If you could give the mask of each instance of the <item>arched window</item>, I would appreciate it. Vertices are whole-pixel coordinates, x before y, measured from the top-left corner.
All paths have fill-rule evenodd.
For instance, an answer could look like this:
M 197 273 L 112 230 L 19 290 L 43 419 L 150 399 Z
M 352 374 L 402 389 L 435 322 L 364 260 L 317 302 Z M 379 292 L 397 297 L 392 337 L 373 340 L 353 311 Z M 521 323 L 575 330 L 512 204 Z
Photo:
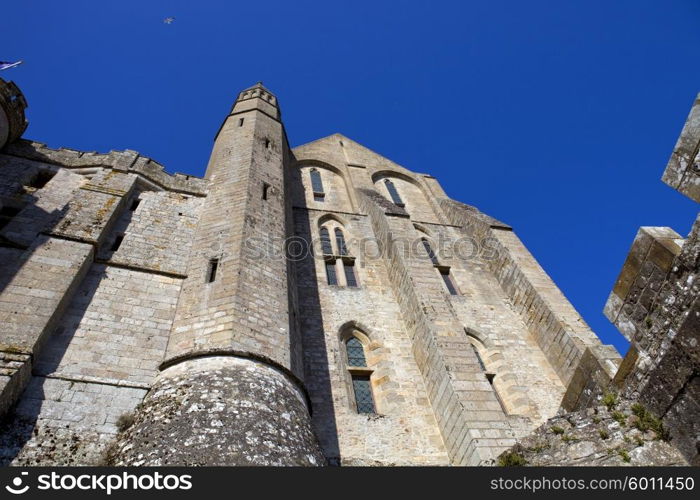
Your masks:
M 324 255 L 333 255 L 332 245 L 328 229 L 325 227 L 320 227 L 320 236 L 322 251 Z
M 325 263 L 326 274 L 327 278 L 327 283 L 330 285 L 338 285 L 338 283 L 335 264 L 334 260 L 327 261 Z
M 351 337 L 346 343 L 347 357 L 349 367 L 350 366 L 363 367 L 367 366 L 365 357 L 364 352 L 364 348 L 361 342 L 355 337 Z
M 402 200 L 394 184 L 391 180 L 387 179 L 386 178 L 385 183 L 388 191 L 394 203 L 395 204 L 400 207 L 404 207 L 405 205 Z
M 356 337 L 352 336 L 346 342 L 347 365 L 350 372 L 353 392 L 356 410 L 358 413 L 371 414 L 376 413 L 371 384 L 371 371 L 367 369 L 367 365 L 362 342 Z
M 439 265 L 439 263 L 427 239 L 423 238 L 422 241 L 424 247 L 433 264 L 435 265 Z
M 354 288 L 358 287 L 358 281 L 356 276 L 354 263 L 355 259 L 349 254 L 344 236 L 343 230 L 339 227 L 335 227 L 334 231 L 335 239 L 335 253 L 328 228 L 329 227 L 323 226 L 319 228 L 321 247 L 326 271 L 327 281 L 329 285 L 335 285 L 346 286 L 350 288 Z M 338 281 L 344 276 L 344 284 Z M 337 269 L 338 265 L 342 266 L 342 269 Z
M 343 265 L 345 278 L 347 287 L 353 288 L 358 286 L 354 268 L 354 259 L 343 259 Z
M 321 175 L 319 171 L 315 168 L 310 170 L 310 175 L 314 200 L 322 202 L 325 196 Z
M 344 256 L 347 255 L 347 250 L 344 237 L 343 232 L 340 228 L 335 228 L 336 246 L 338 250 L 338 255 Z

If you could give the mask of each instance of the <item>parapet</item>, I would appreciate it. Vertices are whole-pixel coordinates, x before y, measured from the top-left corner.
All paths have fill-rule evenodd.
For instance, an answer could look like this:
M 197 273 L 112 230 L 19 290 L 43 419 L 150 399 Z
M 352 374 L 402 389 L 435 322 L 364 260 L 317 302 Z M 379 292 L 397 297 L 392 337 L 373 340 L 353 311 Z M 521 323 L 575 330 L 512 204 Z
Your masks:
M 108 153 L 84 152 L 67 148 L 52 149 L 42 143 L 26 140 L 20 140 L 7 146 L 3 153 L 27 159 L 55 165 L 70 169 L 108 168 L 127 173 L 134 173 L 139 175 L 165 190 L 198 196 L 205 196 L 207 183 L 205 179 L 183 174 L 170 174 L 166 172 L 161 164 L 132 150 L 118 151 L 112 151 Z
M 700 94 L 698 94 L 693 105 L 672 153 L 662 177 L 663 182 L 695 201 L 700 203 Z
M 643 334 L 639 327 L 647 320 L 652 304 L 673 266 L 674 260 L 680 253 L 683 245 L 684 239 L 672 229 L 667 227 L 641 227 L 637 234 L 617 280 L 605 306 L 604 314 L 631 343 L 639 342 Z

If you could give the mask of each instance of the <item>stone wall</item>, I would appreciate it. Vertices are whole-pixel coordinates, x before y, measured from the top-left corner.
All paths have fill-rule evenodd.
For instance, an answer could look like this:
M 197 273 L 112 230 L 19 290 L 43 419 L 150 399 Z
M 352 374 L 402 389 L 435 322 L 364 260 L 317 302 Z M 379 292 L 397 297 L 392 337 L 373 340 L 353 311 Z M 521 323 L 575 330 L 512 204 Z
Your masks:
M 359 288 L 328 285 L 317 236 L 319 218 L 327 216 L 330 212 L 299 208 L 295 210 L 296 235 L 307 241 L 316 241 L 315 248 L 296 264 L 299 290 L 300 319 L 305 355 L 305 382 L 311 397 L 315 429 L 325 453 L 332 463 L 356 465 L 447 465 L 449 461 L 426 391 L 424 383 L 413 356 L 411 342 L 393 293 L 386 285 L 388 277 L 384 263 L 376 251 L 361 252 L 360 241 L 371 241 L 373 233 L 367 217 L 362 215 L 334 214 L 343 220 L 349 254 L 357 257 L 355 268 Z M 354 407 L 354 398 L 343 347 L 343 333 L 355 330 L 368 338 L 366 353 L 371 371 L 377 415 L 358 414 Z
M 700 262 L 700 219 L 695 222 L 691 235 L 684 240 L 670 228 L 641 228 L 636 238 L 606 306 L 605 313 L 630 340 L 632 345 L 625 368 L 615 379 L 615 388 L 631 399 L 640 401 L 661 418 L 664 424 L 670 431 L 674 443 L 692 463 L 698 463 L 698 436 L 700 432 L 700 384 L 698 380 L 698 368 L 700 364 L 700 350 L 698 346 L 700 307 L 698 300 L 700 289 L 697 279 Z
M 381 449 L 363 449 L 377 437 L 378 425 L 344 418 L 354 412 L 347 381 L 343 379 L 343 352 L 339 337 L 344 323 L 363 323 L 372 350 L 377 349 L 387 370 L 373 366 L 372 383 L 378 410 L 384 422 L 412 407 L 402 404 L 386 414 L 381 407 L 386 397 L 383 384 L 411 373 L 419 373 L 426 394 L 419 400 L 429 404 L 450 463 L 477 464 L 489 460 L 555 413 L 585 349 L 603 346 L 506 226 L 473 209 L 463 210 L 446 198 L 436 179 L 415 174 L 338 134 L 294 149 L 300 173 L 296 178 L 307 195 L 296 197 L 297 236 L 315 241 L 316 258 L 297 265 L 306 356 L 306 377 L 315 410 L 313 419 L 326 453 L 339 453 L 341 463 L 357 462 L 356 455 L 369 454 L 377 464 L 400 452 L 402 440 L 387 439 Z M 358 243 L 349 252 L 357 257 L 358 290 L 328 285 L 318 242 L 319 221 L 331 220 L 343 227 L 346 237 Z M 330 183 L 324 201 L 313 200 L 306 179 L 312 164 L 333 172 L 343 183 Z M 433 243 L 442 267 L 448 267 L 459 294 L 451 297 L 420 241 L 423 236 Z M 385 324 L 403 331 L 413 359 L 394 359 Z M 469 247 L 474 223 L 483 231 L 494 225 L 511 235 L 490 235 L 494 248 L 481 247 L 482 237 L 476 238 L 476 251 Z M 607 373 L 620 361 L 610 346 L 594 356 L 597 366 L 604 365 Z M 338 204 L 330 191 L 348 186 L 355 213 L 347 213 L 347 203 Z M 406 206 L 395 206 L 383 180 L 391 179 Z M 528 314 L 528 306 L 541 306 L 535 322 Z M 480 367 L 474 348 L 479 352 L 485 367 Z M 391 430 L 384 424 L 385 437 Z M 555 337 L 556 351 L 550 344 Z M 376 296 L 375 288 L 385 293 Z
M 0 309 L 7 331 L 0 346 L 0 410 L 10 409 L 0 435 L 0 455 L 6 464 L 75 464 L 322 465 L 475 465 L 488 462 L 555 413 L 563 395 L 577 405 L 593 390 L 584 383 L 592 372 L 606 384 L 620 359 L 598 340 L 508 226 L 447 197 L 435 178 L 413 172 L 338 134 L 289 150 L 276 98 L 260 84 L 241 92 L 216 137 L 205 179 L 167 174 L 158 163 L 135 152 L 87 153 L 20 140 L 7 145 L 0 155 L 0 208 L 5 207 L 0 235 L 0 255 L 13 264 L 3 270 Z M 353 335 L 363 344 L 375 412 L 359 413 L 345 343 Z M 323 256 L 318 239 L 321 224 L 344 230 L 348 254 Z M 317 167 L 324 183 L 323 201 L 314 199 L 308 174 Z M 293 236 L 311 251 L 289 260 L 285 240 Z M 338 285 L 327 284 L 325 259 L 335 260 Z M 352 263 L 358 287 L 349 286 L 343 270 Z M 404 203 L 394 204 L 385 180 L 392 181 Z M 420 240 L 430 241 L 437 255 L 434 263 Z M 451 295 L 445 274 L 457 291 Z
M 640 405 L 633 405 L 628 402 L 606 405 L 599 404 L 586 409 L 554 417 L 495 461 L 494 465 L 567 466 L 678 466 L 687 465 L 681 453 L 664 438 L 654 417 L 649 415 L 647 409 Z
M 29 141 L 18 141 L 5 147 L 0 156 L 0 207 L 13 207 L 14 214 L 4 219 L 0 235 L 3 265 L 0 271 L 0 313 L 5 327 L 0 343 L 2 352 L 0 409 L 4 415 L 0 437 L 1 462 L 19 465 L 85 465 L 102 463 L 107 445 L 116 437 L 120 419 L 131 414 L 146 394 L 165 352 L 181 282 L 186 272 L 183 256 L 188 255 L 192 232 L 204 192 L 202 180 L 170 176 L 135 153 L 112 153 L 103 155 L 66 150 L 53 150 Z M 124 234 L 123 244 L 114 252 L 110 249 L 118 234 Z M 140 205 L 131 210 L 135 197 L 142 199 Z M 162 191 L 162 186 L 172 186 L 173 192 Z

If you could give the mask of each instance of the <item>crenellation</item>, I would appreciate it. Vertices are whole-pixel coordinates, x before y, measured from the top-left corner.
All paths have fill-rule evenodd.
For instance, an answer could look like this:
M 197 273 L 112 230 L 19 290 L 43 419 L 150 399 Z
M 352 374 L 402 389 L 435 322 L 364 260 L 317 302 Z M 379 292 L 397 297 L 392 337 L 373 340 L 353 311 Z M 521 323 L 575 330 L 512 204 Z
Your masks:
M 141 176 L 163 189 L 175 192 L 180 192 L 203 197 L 206 193 L 206 180 L 189 175 L 179 174 L 173 175 L 166 173 L 162 165 L 131 150 L 121 151 L 110 151 L 109 153 L 83 152 L 66 148 L 54 149 L 48 147 L 42 143 L 22 139 L 7 145 L 2 152 L 4 155 L 36 161 L 69 169 L 82 170 L 93 168 L 105 168 L 126 173 L 131 172 Z

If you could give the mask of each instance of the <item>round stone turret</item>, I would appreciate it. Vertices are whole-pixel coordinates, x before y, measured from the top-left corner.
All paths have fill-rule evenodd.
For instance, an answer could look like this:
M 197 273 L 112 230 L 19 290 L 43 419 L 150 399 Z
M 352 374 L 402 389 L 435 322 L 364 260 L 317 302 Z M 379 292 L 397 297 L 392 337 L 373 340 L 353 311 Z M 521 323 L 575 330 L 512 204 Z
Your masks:
M 26 129 L 28 124 L 24 111 L 27 107 L 27 103 L 22 93 L 16 85 L 12 82 L 7 82 L 0 78 L 0 149 L 2 149 L 5 145 L 18 139 Z
M 284 243 L 293 232 L 290 218 L 291 202 L 287 189 L 290 158 L 276 97 L 259 83 L 241 92 L 217 135 L 206 174 L 208 189 L 192 244 L 187 277 L 183 280 L 165 358 L 158 377 L 134 416 L 134 425 L 119 437 L 111 460 L 114 465 L 325 465 L 325 460 L 313 431 L 309 403 L 303 383 L 301 332 L 293 318 L 300 313 L 291 309 L 299 302 L 288 294 L 294 289 Z

